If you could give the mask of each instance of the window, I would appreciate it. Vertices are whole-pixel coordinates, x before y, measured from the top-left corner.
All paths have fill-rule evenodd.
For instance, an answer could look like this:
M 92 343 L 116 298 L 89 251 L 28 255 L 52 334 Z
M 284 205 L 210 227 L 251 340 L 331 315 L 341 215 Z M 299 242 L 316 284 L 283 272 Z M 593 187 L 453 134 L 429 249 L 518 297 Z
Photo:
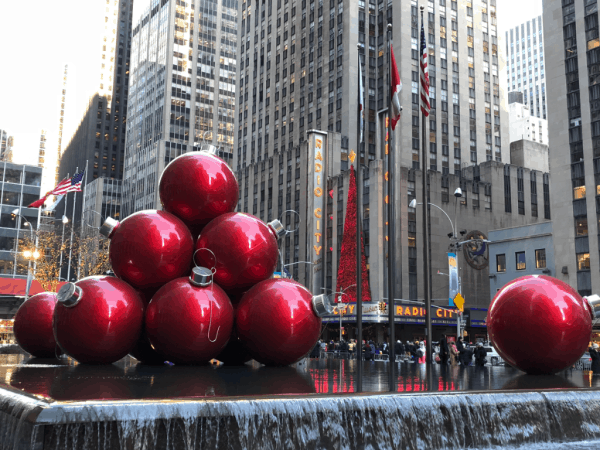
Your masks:
M 497 254 L 496 257 L 497 268 L 497 272 L 506 272 L 506 261 L 505 254 Z
M 545 249 L 537 249 L 539 250 L 535 250 L 536 266 L 537 269 L 543 269 L 547 267 L 546 264 L 546 254 Z
M 576 253 L 577 260 L 577 264 L 578 270 L 589 270 L 590 268 L 589 253 L 578 253 L 577 255 Z
M 525 252 L 517 252 L 515 253 L 516 257 L 516 270 L 525 270 L 526 268 Z
M 576 218 L 575 220 L 576 236 L 587 236 L 588 234 L 588 228 L 587 217 L 583 217 L 579 218 Z

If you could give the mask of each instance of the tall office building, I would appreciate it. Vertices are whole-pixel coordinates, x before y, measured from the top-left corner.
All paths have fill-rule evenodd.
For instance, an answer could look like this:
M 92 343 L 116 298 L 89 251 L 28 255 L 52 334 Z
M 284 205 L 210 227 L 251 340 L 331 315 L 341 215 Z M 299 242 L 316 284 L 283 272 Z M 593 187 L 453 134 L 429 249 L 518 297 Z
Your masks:
M 509 92 L 518 91 L 524 93 L 524 104 L 529 107 L 532 116 L 547 120 L 546 89 L 547 81 L 545 75 L 544 40 L 544 27 L 541 15 L 511 29 L 505 33 L 507 86 Z
M 388 69 L 386 47 L 387 23 L 392 23 L 394 53 L 404 86 L 401 92 L 402 117 L 394 135 L 396 154 L 395 174 L 424 167 L 442 173 L 441 194 L 449 196 L 448 176 L 461 176 L 466 168 L 489 161 L 509 163 L 508 121 L 499 72 L 504 64 L 498 43 L 495 0 L 455 1 L 437 0 L 424 2 L 425 35 L 428 42 L 431 110 L 427 123 L 427 161 L 420 165 L 419 69 L 420 15 L 417 2 L 308 0 L 253 2 L 246 0 L 239 4 L 239 90 L 236 110 L 234 163 L 240 185 L 239 210 L 249 212 L 267 220 L 279 217 L 289 208 L 300 212 L 300 224 L 307 224 L 307 167 L 313 162 L 306 139 L 309 129 L 326 130 L 330 154 L 335 156 L 324 175 L 334 183 L 340 173 L 349 168 L 349 156 L 357 143 L 358 57 L 362 62 L 366 96 L 365 113 L 366 165 L 370 166 L 363 185 L 365 250 L 368 255 L 373 298 L 382 298 L 386 287 L 385 252 L 385 232 L 382 159 L 385 128 L 380 112 L 388 103 Z M 407 206 L 415 191 L 415 174 L 411 178 L 397 175 L 396 182 L 396 267 L 403 275 L 396 277 L 395 293 L 409 299 L 417 296 L 417 276 L 423 263 L 417 263 L 417 212 Z M 325 192 L 333 192 L 327 211 L 328 224 L 324 244 L 328 288 L 334 288 L 343 226 L 341 201 L 347 193 L 346 186 L 337 190 L 329 183 Z M 295 276 L 302 278 L 307 272 L 299 261 L 305 261 L 309 239 L 299 233 L 286 238 L 281 245 L 285 263 L 299 262 L 292 269 Z M 441 226 L 444 237 L 450 230 L 436 219 L 431 227 Z M 292 215 L 290 228 L 295 228 Z
M 600 269 L 599 238 L 600 198 L 600 48 L 597 1 L 593 0 L 582 1 L 568 0 L 544 0 L 543 7 L 547 69 L 547 90 L 553 94 L 548 97 L 549 137 L 553 149 L 561 149 L 550 153 L 550 169 L 553 177 L 552 188 L 552 197 L 555 261 L 558 277 L 577 289 L 582 294 L 600 293 L 600 278 L 596 275 Z
M 68 65 L 65 65 L 63 76 L 63 79 L 61 95 L 61 101 L 59 123 L 58 133 L 57 152 L 57 159 L 55 171 L 55 184 L 58 184 L 60 177 L 60 163 L 62 155 L 63 136 L 65 115 L 66 103 L 67 84 L 68 78 Z
M 237 0 L 152 0 L 151 4 L 137 20 L 133 33 L 129 95 L 129 109 L 122 197 L 122 213 L 124 217 L 139 210 L 159 207 L 157 184 L 165 166 L 174 158 L 188 151 L 199 150 L 202 144 L 209 143 L 219 147 L 222 156 L 228 158 L 233 148 L 237 31 Z
M 60 180 L 88 166 L 87 178 L 90 182 L 99 177 L 120 180 L 123 176 L 123 160 L 125 140 L 129 70 L 129 52 L 131 41 L 131 16 L 134 0 L 107 0 L 103 20 L 105 24 L 102 41 L 97 43 L 102 47 L 97 76 L 98 89 L 96 94 L 89 99 L 87 108 L 73 136 L 60 156 L 59 175 Z M 75 205 L 78 211 L 74 216 L 79 220 L 81 213 L 82 198 L 80 194 Z M 58 207 L 58 215 L 62 214 L 63 202 Z M 65 94 L 63 89 L 63 100 Z

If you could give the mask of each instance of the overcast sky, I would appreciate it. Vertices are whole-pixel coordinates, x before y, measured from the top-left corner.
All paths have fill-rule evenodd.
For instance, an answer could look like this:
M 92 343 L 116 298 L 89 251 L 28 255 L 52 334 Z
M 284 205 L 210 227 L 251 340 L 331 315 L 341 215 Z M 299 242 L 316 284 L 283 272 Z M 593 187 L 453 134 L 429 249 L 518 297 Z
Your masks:
M 99 57 L 102 21 L 105 0 L 34 0 L 22 1 L 0 0 L 0 129 L 4 129 L 14 136 L 16 149 L 15 160 L 19 162 L 32 162 L 32 158 L 37 156 L 39 137 L 41 129 L 48 129 L 47 157 L 51 162 L 56 155 L 62 77 L 65 64 L 69 64 L 69 77 L 66 128 L 63 140 L 63 150 L 76 126 L 88 98 L 98 86 Z M 541 13 L 542 0 L 497 0 L 499 33 Z M 150 0 L 134 0 L 134 25 Z

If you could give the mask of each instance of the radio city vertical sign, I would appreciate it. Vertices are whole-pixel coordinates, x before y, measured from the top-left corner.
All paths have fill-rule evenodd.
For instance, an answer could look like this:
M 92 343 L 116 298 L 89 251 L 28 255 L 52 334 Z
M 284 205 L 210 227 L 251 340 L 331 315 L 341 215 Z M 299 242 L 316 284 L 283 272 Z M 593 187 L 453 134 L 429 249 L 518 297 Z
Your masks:
M 316 130 L 308 130 L 308 137 L 309 153 L 308 164 L 309 196 L 307 216 L 307 227 L 309 235 L 307 241 L 311 265 L 311 289 L 314 295 L 322 293 L 324 278 L 324 263 L 326 236 L 325 226 L 327 179 L 326 171 L 327 161 L 327 134 Z

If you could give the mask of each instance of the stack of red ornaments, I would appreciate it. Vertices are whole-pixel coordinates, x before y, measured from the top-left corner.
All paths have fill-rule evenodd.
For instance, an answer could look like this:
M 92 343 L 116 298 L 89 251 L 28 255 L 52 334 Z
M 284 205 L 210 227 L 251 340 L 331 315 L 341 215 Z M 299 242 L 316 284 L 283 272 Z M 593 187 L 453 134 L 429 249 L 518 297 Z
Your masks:
M 317 341 L 321 325 L 320 316 L 331 311 L 326 296 L 314 297 L 305 287 L 292 280 L 272 279 L 278 256 L 278 238 L 286 233 L 278 220 L 266 224 L 250 214 L 232 212 L 237 205 L 239 190 L 234 174 L 224 161 L 209 151 L 186 153 L 172 161 L 162 175 L 158 191 L 164 211 L 149 210 L 137 212 L 120 222 L 107 218 L 100 231 L 111 240 L 109 257 L 116 277 L 90 277 L 63 286 L 55 298 L 50 293 L 38 294 L 23 304 L 15 318 L 15 335 L 21 346 L 35 356 L 46 357 L 61 350 L 82 363 L 98 364 L 113 363 L 128 353 L 144 363 L 203 364 L 214 358 L 230 364 L 244 363 L 252 358 L 269 365 L 286 365 L 297 361 L 310 351 Z M 47 325 L 26 326 L 29 319 L 38 308 Z M 38 350 L 31 342 L 44 342 Z

